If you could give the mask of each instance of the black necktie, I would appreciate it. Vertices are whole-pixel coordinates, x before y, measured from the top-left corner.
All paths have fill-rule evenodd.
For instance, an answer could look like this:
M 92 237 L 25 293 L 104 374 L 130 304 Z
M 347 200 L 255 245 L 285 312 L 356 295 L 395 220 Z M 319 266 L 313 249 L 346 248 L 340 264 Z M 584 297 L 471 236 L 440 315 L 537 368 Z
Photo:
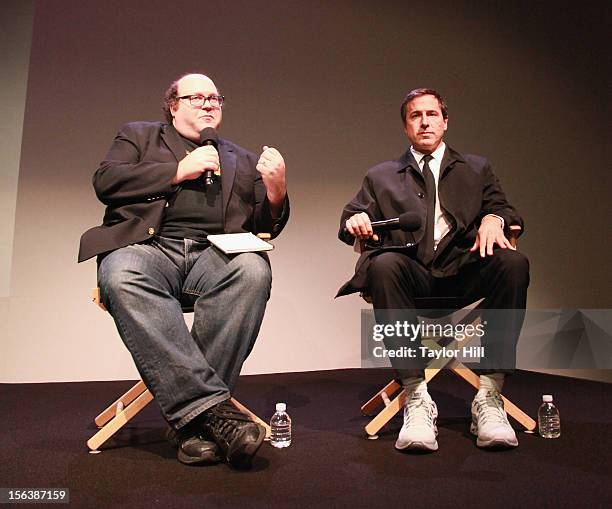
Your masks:
M 428 163 L 432 159 L 432 155 L 425 155 L 422 159 L 423 163 L 422 174 L 425 180 L 427 204 L 426 223 L 425 234 L 418 247 L 417 256 L 426 267 L 429 267 L 433 260 L 434 256 L 434 239 L 435 217 L 436 191 L 436 186 L 434 177 Z

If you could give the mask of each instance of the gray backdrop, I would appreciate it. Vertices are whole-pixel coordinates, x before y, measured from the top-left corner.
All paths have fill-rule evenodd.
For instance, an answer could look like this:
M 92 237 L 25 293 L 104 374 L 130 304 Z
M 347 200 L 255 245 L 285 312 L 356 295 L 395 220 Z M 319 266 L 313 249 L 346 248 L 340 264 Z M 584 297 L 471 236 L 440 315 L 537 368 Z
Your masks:
M 13 39 L 23 41 L 20 62 L 2 64 L 13 77 L 30 57 L 22 145 L 2 156 L 8 173 L 17 150 L 20 160 L 13 239 L 2 261 L 10 278 L 10 291 L 0 298 L 0 309 L 6 333 L 0 381 L 82 380 L 124 378 L 137 375 L 109 317 L 89 303 L 90 289 L 96 285 L 94 261 L 76 265 L 77 242 L 82 231 L 101 222 L 103 208 L 92 191 L 91 176 L 110 144 L 118 126 L 132 120 L 161 120 L 161 96 L 170 81 L 188 70 L 208 73 L 228 99 L 220 134 L 256 152 L 265 144 L 277 147 L 286 156 L 292 211 L 290 222 L 272 254 L 274 289 L 259 340 L 244 369 L 248 373 L 325 369 L 359 366 L 359 309 L 366 305 L 355 296 L 333 301 L 334 292 L 351 273 L 356 256 L 336 239 L 339 212 L 358 188 L 368 166 L 400 155 L 407 148 L 398 108 L 406 91 L 422 85 L 437 88 L 449 104 L 449 143 L 458 150 L 488 155 L 507 193 L 526 219 L 526 233 L 519 246 L 532 260 L 529 307 L 610 308 L 610 165 L 604 151 L 609 139 L 610 16 L 607 2 L 379 1 L 228 1 L 216 3 L 193 1 L 61 0 L 36 2 L 29 56 L 28 14 L 18 19 L 10 11 L 18 3 L 10 1 L 2 6 L 2 26 L 23 25 Z M 5 97 L 3 102 L 16 111 L 24 103 Z

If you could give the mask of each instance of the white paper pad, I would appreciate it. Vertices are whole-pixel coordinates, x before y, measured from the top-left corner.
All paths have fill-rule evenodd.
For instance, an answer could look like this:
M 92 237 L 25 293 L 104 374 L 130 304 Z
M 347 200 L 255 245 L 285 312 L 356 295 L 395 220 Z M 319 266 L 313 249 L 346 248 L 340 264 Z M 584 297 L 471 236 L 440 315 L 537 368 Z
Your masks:
M 253 233 L 245 233 L 208 235 L 207 239 L 212 244 L 227 254 L 231 254 L 247 252 L 266 251 L 272 250 L 274 246 L 252 234 Z

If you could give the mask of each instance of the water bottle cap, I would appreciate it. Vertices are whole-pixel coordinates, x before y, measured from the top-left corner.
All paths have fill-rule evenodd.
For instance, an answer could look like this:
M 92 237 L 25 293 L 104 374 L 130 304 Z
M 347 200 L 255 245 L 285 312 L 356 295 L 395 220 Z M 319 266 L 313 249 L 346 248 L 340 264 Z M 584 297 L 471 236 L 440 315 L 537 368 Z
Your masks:
M 284 403 L 277 403 L 275 409 L 276 407 L 276 411 L 281 412 L 285 412 L 286 410 L 286 404 Z
M 551 395 L 543 395 L 542 398 L 543 402 L 552 402 L 553 400 L 553 396 Z

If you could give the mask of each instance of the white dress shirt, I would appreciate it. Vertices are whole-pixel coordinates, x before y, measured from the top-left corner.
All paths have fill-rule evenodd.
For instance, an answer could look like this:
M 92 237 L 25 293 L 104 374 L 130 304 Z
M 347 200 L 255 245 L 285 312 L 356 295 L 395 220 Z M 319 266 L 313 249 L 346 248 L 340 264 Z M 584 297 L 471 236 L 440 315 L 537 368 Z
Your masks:
M 432 158 L 429 162 L 429 167 L 434 177 L 436 188 L 435 215 L 434 226 L 434 250 L 436 250 L 438 245 L 441 240 L 450 230 L 452 223 L 448 220 L 446 215 L 441 207 L 438 192 L 438 186 L 440 175 L 440 170 L 442 161 L 446 147 L 445 143 L 441 142 L 439 146 L 430 154 Z M 418 164 L 422 173 L 423 170 L 425 154 L 419 152 L 411 145 L 410 150 Z M 503 230 L 504 224 L 504 219 L 494 214 L 487 214 L 497 218 L 501 221 Z
M 446 146 L 443 141 L 435 151 L 431 153 L 432 158 L 429 162 L 429 167 L 434 177 L 436 188 L 435 213 L 434 224 L 434 250 L 436 249 L 441 239 L 450 231 L 451 225 L 440 205 L 438 193 L 438 185 L 440 174 L 440 169 Z M 424 163 L 424 154 L 417 151 L 411 145 L 410 150 L 418 164 L 422 173 Z

